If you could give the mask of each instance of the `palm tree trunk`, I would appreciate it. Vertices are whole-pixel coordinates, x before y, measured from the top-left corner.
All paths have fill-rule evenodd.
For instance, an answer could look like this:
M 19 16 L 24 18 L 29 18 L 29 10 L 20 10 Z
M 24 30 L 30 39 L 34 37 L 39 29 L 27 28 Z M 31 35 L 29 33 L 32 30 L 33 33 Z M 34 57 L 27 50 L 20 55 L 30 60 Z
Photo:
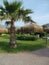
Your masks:
M 11 22 L 10 34 L 10 47 L 12 48 L 16 48 L 16 41 L 15 32 L 14 21 L 13 19 Z

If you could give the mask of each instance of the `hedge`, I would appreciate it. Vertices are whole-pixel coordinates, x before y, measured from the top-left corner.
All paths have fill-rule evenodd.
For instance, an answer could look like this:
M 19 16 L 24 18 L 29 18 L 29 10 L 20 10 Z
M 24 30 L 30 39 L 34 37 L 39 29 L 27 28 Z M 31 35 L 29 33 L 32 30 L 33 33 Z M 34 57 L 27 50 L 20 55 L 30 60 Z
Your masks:
M 33 36 L 31 35 L 24 35 L 20 34 L 22 35 L 16 35 L 16 39 L 19 40 L 26 40 L 33 41 L 38 39 L 38 37 L 34 35 Z

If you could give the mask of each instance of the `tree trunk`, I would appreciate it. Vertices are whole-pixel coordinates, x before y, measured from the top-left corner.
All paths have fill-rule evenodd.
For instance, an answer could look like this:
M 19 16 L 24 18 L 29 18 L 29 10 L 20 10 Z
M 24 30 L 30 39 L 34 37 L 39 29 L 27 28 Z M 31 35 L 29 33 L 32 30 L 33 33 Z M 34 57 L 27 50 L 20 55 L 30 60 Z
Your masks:
M 15 32 L 14 21 L 13 19 L 11 22 L 10 34 L 10 47 L 12 48 L 16 48 L 16 41 Z

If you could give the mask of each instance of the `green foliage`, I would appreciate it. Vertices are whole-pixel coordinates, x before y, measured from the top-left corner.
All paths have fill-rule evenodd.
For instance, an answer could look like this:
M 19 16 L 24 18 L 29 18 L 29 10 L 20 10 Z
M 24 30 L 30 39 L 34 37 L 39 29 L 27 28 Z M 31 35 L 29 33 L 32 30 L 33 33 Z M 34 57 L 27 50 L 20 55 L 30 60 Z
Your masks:
M 1 36 L 3 34 L 1 33 L 0 33 Z
M 42 37 L 46 35 L 46 32 L 42 32 L 40 33 Z
M 17 11 L 19 7 L 20 8 L 22 4 L 22 2 L 17 2 L 17 1 L 10 3 L 6 0 L 4 0 L 4 6 L 7 6 L 5 8 L 7 12 L 12 13 L 16 11 L 16 9 Z
M 26 40 L 17 40 L 17 43 L 16 44 L 17 44 L 17 48 L 10 48 L 10 46 L 9 46 L 9 35 L 7 34 L 2 36 L 2 35 L 0 36 L 0 53 L 17 53 L 17 52 L 32 51 L 42 48 L 46 47 L 46 40 L 44 39 L 41 40 L 41 39 L 39 39 L 34 41 L 26 41 Z M 49 41 L 47 43 L 48 46 L 49 46 Z M 27 34 L 23 34 L 23 35 L 27 35 Z M 18 34 L 15 35 L 18 36 Z M 29 35 L 29 34 L 28 35 Z
M 25 34 L 27 35 L 23 34 L 18 34 L 20 35 L 16 35 L 17 39 L 20 40 L 28 40 L 29 42 L 29 40 L 33 41 L 38 39 L 37 36 L 33 35 Z
M 17 48 L 10 48 L 9 43 L 9 37 L 8 39 L 5 37 L 9 35 L 4 35 L 4 38 L 2 35 L 0 38 L 0 53 L 14 53 L 27 51 L 32 51 L 45 47 L 46 45 L 45 39 L 42 39 L 42 42 L 41 39 L 39 39 L 35 41 L 27 41 L 21 40 L 17 40 L 17 44 L 16 42 L 17 46 Z M 48 41 L 48 43 L 49 43 L 49 42 Z
M 11 38 L 10 37 L 9 34 L 3 34 L 1 35 L 0 36 L 1 37 L 7 39 Z
M 6 0 L 4 0 L 3 3 L 4 6 L 1 5 L 0 7 L 1 11 L 0 16 L 2 15 L 4 17 L 1 17 L 1 19 L 4 18 L 2 19 L 6 18 L 7 20 L 7 18 L 11 20 L 15 20 L 13 21 L 20 19 L 22 19 L 25 23 L 26 21 L 30 22 L 34 22 L 28 14 L 29 14 L 33 13 L 31 9 L 24 9 L 22 6 L 22 1 L 18 1 L 10 2 L 10 3 Z

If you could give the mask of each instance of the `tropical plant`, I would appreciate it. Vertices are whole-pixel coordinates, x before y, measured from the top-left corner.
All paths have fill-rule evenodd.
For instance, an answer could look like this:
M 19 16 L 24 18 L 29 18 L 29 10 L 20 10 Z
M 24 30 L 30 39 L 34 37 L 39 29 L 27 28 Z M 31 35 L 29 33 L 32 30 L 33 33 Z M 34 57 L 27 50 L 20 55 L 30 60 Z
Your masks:
M 15 48 L 17 45 L 16 44 L 15 31 L 14 22 L 20 20 L 22 20 L 26 22 L 33 22 L 30 17 L 30 16 L 27 15 L 33 12 L 29 9 L 24 9 L 22 6 L 22 2 L 21 1 L 17 1 L 9 3 L 7 0 L 5 0 L 3 1 L 4 5 L 5 6 L 0 6 L 0 17 L 1 21 L 3 19 L 9 19 L 10 21 L 9 20 L 10 24 L 10 47 Z

